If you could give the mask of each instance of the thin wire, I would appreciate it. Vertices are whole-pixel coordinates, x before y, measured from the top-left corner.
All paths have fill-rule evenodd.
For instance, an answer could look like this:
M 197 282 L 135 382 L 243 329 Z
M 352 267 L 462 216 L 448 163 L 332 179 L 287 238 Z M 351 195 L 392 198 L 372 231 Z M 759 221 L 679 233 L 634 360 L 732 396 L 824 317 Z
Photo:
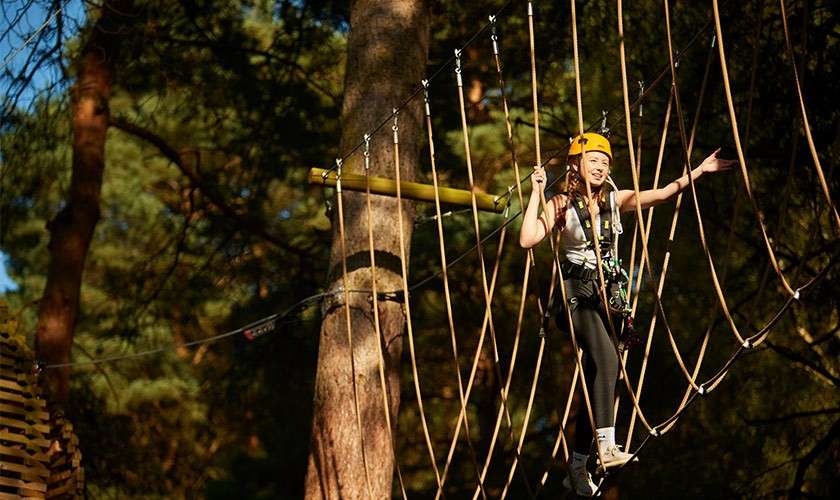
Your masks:
M 43 369 L 84 366 L 118 361 L 150 355 L 168 351 L 173 351 L 185 347 L 190 347 L 203 344 L 210 343 L 239 334 L 243 334 L 245 331 L 273 322 L 278 323 L 300 307 L 325 297 L 334 295 L 339 292 L 332 292 L 328 293 L 318 293 L 305 298 L 299 301 L 281 313 L 274 314 L 250 323 L 246 325 L 211 337 L 169 346 L 164 346 L 134 353 L 123 355 L 119 355 L 100 358 L 85 361 L 44 365 Z

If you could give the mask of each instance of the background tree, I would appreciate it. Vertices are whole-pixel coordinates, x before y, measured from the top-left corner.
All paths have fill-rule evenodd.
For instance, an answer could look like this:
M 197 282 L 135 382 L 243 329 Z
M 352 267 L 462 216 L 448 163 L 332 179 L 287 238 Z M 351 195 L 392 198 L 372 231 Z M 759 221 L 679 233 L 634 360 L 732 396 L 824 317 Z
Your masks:
M 376 330 L 369 295 L 352 293 L 345 306 L 340 293 L 325 303 L 319 346 L 312 428 L 306 484 L 306 496 L 310 498 L 366 496 L 368 475 L 374 497 L 389 496 L 394 468 L 394 453 L 384 412 L 382 394 L 378 372 L 380 342 L 384 353 L 390 411 L 396 421 L 400 403 L 399 380 L 404 328 L 406 317 L 399 301 L 379 302 L 380 337 Z M 349 151 L 419 85 L 425 74 L 429 40 L 429 15 L 427 2 L 414 0 L 356 1 L 351 4 L 348 44 L 348 71 L 346 75 L 342 113 L 341 151 Z M 342 197 L 345 239 L 339 233 L 337 211 L 333 211 L 333 239 L 327 290 L 367 290 L 372 288 L 369 250 L 367 206 L 365 197 L 358 193 L 343 193 Z M 376 196 L 372 201 L 371 218 L 376 243 L 377 287 L 383 291 L 402 290 L 401 241 L 410 246 L 414 210 L 409 203 L 403 203 L 404 235 L 393 219 L 398 208 L 396 198 Z M 401 179 L 414 180 L 419 159 L 422 111 L 421 102 L 416 100 L 398 114 L 400 167 Z M 394 147 L 389 134 L 380 134 L 371 142 L 371 175 L 395 178 Z M 344 167 L 345 172 L 363 173 L 362 157 L 356 154 Z M 354 403 L 356 399 L 364 428 L 357 426 Z M 348 277 L 344 282 L 342 261 L 346 256 Z M 347 329 L 352 331 L 354 346 L 348 343 Z M 345 307 L 350 307 L 349 317 L 345 317 Z M 355 370 L 351 372 L 351 355 Z

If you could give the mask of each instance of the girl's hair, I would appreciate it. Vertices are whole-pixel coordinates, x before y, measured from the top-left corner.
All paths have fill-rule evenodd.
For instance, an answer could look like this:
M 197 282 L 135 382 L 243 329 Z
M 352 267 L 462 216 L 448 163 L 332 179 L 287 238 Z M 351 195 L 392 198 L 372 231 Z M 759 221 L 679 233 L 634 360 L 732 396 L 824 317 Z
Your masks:
M 581 163 L 581 154 L 567 157 L 567 164 L 569 168 L 567 174 L 567 182 L 566 189 L 570 197 L 586 196 L 586 184 L 580 173 Z M 608 183 L 604 182 L 597 193 L 598 205 L 603 209 L 607 208 L 607 194 L 604 186 Z

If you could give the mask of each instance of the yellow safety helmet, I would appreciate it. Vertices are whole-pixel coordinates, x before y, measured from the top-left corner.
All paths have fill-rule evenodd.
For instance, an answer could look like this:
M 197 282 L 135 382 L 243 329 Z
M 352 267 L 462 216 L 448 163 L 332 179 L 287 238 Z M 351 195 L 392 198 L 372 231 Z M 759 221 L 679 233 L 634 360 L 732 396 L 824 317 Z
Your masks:
M 568 151 L 568 156 L 573 156 L 581 154 L 584 151 L 599 151 L 606 154 L 610 159 L 611 163 L 613 158 L 609 141 L 606 137 L 597 133 L 588 132 L 574 138 L 572 141 Z

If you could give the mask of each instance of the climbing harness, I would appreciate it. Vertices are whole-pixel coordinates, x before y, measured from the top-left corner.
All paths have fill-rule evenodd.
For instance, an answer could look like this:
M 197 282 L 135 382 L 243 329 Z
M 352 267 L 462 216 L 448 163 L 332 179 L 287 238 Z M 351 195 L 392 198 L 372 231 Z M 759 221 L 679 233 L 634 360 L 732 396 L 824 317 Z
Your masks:
M 610 193 L 608 207 L 601 210 L 598 231 L 602 255 L 601 266 L 607 288 L 607 309 L 611 315 L 618 317 L 620 326 L 617 339 L 619 348 L 622 352 L 641 343 L 641 339 L 636 332 L 633 323 L 632 310 L 627 299 L 627 287 L 629 276 L 622 266 L 622 262 L 618 257 L 618 240 L 623 231 L 620 222 L 614 190 Z M 594 230 L 591 214 L 581 196 L 576 196 L 570 202 L 580 222 L 588 250 L 595 247 Z M 586 268 L 585 266 L 567 261 L 560 266 L 565 277 L 588 281 L 597 281 L 599 270 Z M 569 301 L 570 306 L 578 302 L 572 297 Z M 615 186 L 612 179 L 608 179 L 609 184 Z

